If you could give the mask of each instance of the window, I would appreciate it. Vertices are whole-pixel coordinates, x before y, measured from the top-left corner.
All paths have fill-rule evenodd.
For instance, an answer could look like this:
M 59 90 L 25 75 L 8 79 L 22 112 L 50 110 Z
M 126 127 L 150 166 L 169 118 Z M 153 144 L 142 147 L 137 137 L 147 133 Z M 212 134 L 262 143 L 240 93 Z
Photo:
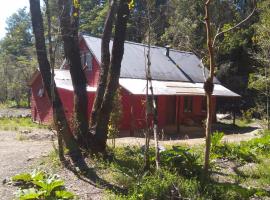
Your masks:
M 41 98 L 42 97 L 44 96 L 44 88 L 40 88 L 38 91 L 37 96 Z
M 185 96 L 184 99 L 184 112 L 192 112 L 193 104 L 193 97 Z
M 81 63 L 83 67 L 83 69 L 90 70 L 91 72 L 92 68 L 92 61 L 93 57 L 91 53 L 89 52 L 81 52 Z
M 205 96 L 203 98 L 202 96 L 201 103 L 201 112 L 206 112 L 207 108 L 207 100 Z

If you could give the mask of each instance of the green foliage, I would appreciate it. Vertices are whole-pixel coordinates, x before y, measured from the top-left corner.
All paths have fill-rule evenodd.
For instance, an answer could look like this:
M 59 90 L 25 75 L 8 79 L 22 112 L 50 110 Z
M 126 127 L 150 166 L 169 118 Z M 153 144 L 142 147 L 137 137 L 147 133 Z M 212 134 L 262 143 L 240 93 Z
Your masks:
M 226 158 L 234 160 L 237 160 L 241 162 L 257 162 L 259 161 L 257 155 L 259 154 L 266 155 L 264 154 L 269 154 L 270 146 L 270 134 L 266 131 L 263 136 L 258 138 L 251 139 L 250 141 L 244 141 L 239 144 L 219 143 L 219 145 L 214 145 L 214 147 L 212 147 L 212 153 L 214 158 Z
M 36 128 L 46 128 L 46 126 L 37 124 L 32 121 L 30 117 L 13 118 L 5 117 L 4 118 L 0 118 L 0 129 L 5 130 L 12 130 L 17 131 L 19 129 L 31 129 L 29 130 Z
M 105 164 L 102 168 L 102 175 L 107 171 L 111 172 L 110 180 L 117 185 L 128 189 L 128 194 L 116 194 L 108 190 L 108 199 L 130 200 L 167 199 L 218 199 L 223 200 L 249 199 L 255 197 L 262 198 L 270 195 L 262 186 L 268 187 L 269 181 L 269 159 L 265 161 L 260 158 L 268 158 L 270 154 L 270 132 L 265 131 L 261 136 L 239 144 L 231 144 L 222 142 L 223 132 L 218 132 L 214 133 L 212 139 L 212 150 L 215 158 L 226 158 L 238 164 L 252 163 L 256 162 L 256 170 L 251 173 L 247 172 L 249 175 L 242 173 L 235 175 L 235 182 L 242 184 L 216 182 L 210 179 L 202 183 L 200 182 L 202 167 L 200 157 L 203 154 L 199 148 L 173 147 L 161 153 L 161 169 L 156 171 L 154 160 L 154 149 L 150 149 L 150 157 L 151 159 L 150 170 L 146 172 L 142 171 L 141 166 L 143 166 L 143 150 L 135 147 L 113 148 L 114 160 L 110 163 Z M 258 185 L 248 184 L 248 187 L 243 186 L 248 180 L 252 181 L 256 181 Z
M 122 108 L 122 101 L 121 97 L 120 90 L 117 90 L 117 91 L 114 97 L 113 104 L 113 108 L 110 117 L 108 129 L 108 137 L 112 139 L 113 147 L 115 147 L 115 138 L 118 136 L 119 132 L 119 126 L 122 116 L 123 109 Z
M 251 189 L 247 189 L 233 184 L 220 184 L 212 182 L 211 181 L 204 184 L 204 186 L 196 179 L 185 178 L 180 176 L 176 173 L 164 170 L 162 170 L 152 174 L 146 175 L 141 178 L 139 182 L 135 183 L 130 187 L 127 195 L 116 195 L 110 192 L 108 199 L 131 200 L 142 200 L 155 199 L 159 200 L 166 199 L 195 199 L 199 200 L 214 199 L 225 200 L 248 199 L 256 194 L 262 196 L 267 196 L 267 193 L 262 190 Z
M 222 144 L 223 146 L 222 141 L 222 139 L 224 135 L 224 133 L 222 132 L 215 131 L 217 132 L 214 132 L 211 138 L 211 157 L 212 157 L 216 154 L 213 154 L 213 152 L 217 152 L 220 147 L 221 149 Z
M 166 150 L 161 152 L 160 154 L 161 160 L 161 164 L 164 168 L 175 169 L 182 175 L 185 176 L 190 177 L 199 176 L 200 172 L 201 172 L 202 166 L 198 163 L 199 155 L 193 152 L 188 148 L 183 147 L 179 146 L 173 146 L 172 149 Z
M 255 34 L 253 38 L 254 43 L 256 44 L 257 50 L 256 54 L 253 56 L 258 60 L 259 64 L 258 67 L 255 68 L 253 73 L 249 77 L 249 88 L 252 90 L 258 94 L 253 96 L 256 100 L 256 104 L 255 107 L 261 118 L 267 118 L 267 96 L 270 96 L 269 92 L 270 92 L 269 88 L 270 82 L 269 73 L 270 75 L 270 61 L 269 57 L 270 45 L 270 8 L 270 4 L 268 0 L 263 0 L 258 4 L 259 14 L 259 21 L 254 24 Z
M 0 86 L 0 101 L 5 102 L 11 100 L 16 101 L 16 106 L 20 106 L 22 102 L 26 101 L 29 95 L 29 89 L 27 84 L 31 75 L 35 69 L 37 65 L 34 55 L 32 36 L 31 26 L 31 22 L 29 14 L 26 10 L 26 8 L 19 10 L 7 19 L 6 26 L 7 33 L 5 37 L 0 41 L 0 82 L 2 83 Z
M 64 181 L 60 179 L 58 175 L 52 175 L 48 174 L 43 171 L 34 170 L 32 173 L 26 173 L 18 174 L 14 176 L 10 179 L 14 182 L 21 187 L 20 188 L 16 193 L 16 197 L 21 200 L 40 199 L 74 199 L 74 194 L 68 191 L 64 188 Z
M 88 1 L 82 1 L 81 4 L 80 23 L 80 30 L 81 32 L 85 32 L 92 35 L 97 36 L 101 36 L 102 34 L 104 24 L 106 15 L 108 10 L 108 3 L 102 3 L 98 0 L 95 0 L 90 2 Z

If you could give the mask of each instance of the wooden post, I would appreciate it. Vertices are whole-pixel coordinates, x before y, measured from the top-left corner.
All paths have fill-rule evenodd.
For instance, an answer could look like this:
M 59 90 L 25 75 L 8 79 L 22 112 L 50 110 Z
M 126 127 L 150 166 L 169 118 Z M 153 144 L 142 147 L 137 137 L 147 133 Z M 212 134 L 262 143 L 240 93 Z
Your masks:
M 234 99 L 233 105 L 232 109 L 233 107 L 233 125 L 235 125 L 236 117 L 236 102 Z
M 131 106 L 130 110 L 131 116 L 130 133 L 130 136 L 134 136 L 135 123 L 134 122 L 134 111 L 132 94 L 130 94 L 130 98 Z
M 176 99 L 177 97 L 176 101 L 177 103 L 176 110 L 177 108 L 176 113 L 176 118 L 177 128 L 177 132 L 179 135 L 180 131 L 180 123 L 179 125 L 180 117 L 180 97 L 177 96 Z

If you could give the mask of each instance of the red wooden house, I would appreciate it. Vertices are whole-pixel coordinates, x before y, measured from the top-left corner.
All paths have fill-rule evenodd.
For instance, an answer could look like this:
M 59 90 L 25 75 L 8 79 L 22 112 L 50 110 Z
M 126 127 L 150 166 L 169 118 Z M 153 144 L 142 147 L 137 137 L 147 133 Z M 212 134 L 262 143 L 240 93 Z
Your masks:
M 206 106 L 203 83 L 208 72 L 203 66 L 199 58 L 192 53 L 180 51 L 162 47 L 151 46 L 151 72 L 153 80 L 153 87 L 156 98 L 158 111 L 158 125 L 160 129 L 168 130 L 168 127 L 174 127 L 169 131 L 176 130 L 179 124 L 191 125 L 200 123 L 206 116 Z M 119 83 L 121 93 L 122 111 L 123 115 L 121 121 L 120 128 L 122 135 L 132 135 L 145 127 L 145 95 L 146 91 L 145 68 L 147 45 L 130 42 L 125 42 L 125 47 Z M 87 89 L 88 95 L 88 110 L 90 114 L 95 96 L 100 69 L 101 55 L 101 39 L 89 36 L 82 35 L 80 41 L 81 57 L 88 83 Z M 44 90 L 41 76 L 38 70 L 32 77 L 30 83 L 32 91 L 32 99 L 31 104 L 33 120 L 42 123 L 50 123 L 52 120 L 52 112 L 50 103 Z M 67 62 L 64 62 L 61 68 L 55 71 L 55 82 L 64 106 L 67 118 L 71 120 L 73 107 L 73 88 Z M 214 80 L 215 85 L 213 94 L 214 106 L 214 115 L 215 113 L 215 104 L 217 96 L 230 97 L 239 97 L 239 95 L 222 86 L 216 78 Z

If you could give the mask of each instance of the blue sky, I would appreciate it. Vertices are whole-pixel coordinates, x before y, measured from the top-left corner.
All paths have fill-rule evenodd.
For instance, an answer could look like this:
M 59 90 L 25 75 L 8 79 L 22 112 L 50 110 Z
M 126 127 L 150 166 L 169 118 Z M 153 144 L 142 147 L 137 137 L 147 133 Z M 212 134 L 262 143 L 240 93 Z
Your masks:
M 29 8 L 29 0 L 0 0 L 0 35 L 0 39 L 1 39 L 4 37 L 5 33 L 6 22 L 5 24 L 6 19 L 14 13 L 20 8 L 26 7 L 25 6 Z

